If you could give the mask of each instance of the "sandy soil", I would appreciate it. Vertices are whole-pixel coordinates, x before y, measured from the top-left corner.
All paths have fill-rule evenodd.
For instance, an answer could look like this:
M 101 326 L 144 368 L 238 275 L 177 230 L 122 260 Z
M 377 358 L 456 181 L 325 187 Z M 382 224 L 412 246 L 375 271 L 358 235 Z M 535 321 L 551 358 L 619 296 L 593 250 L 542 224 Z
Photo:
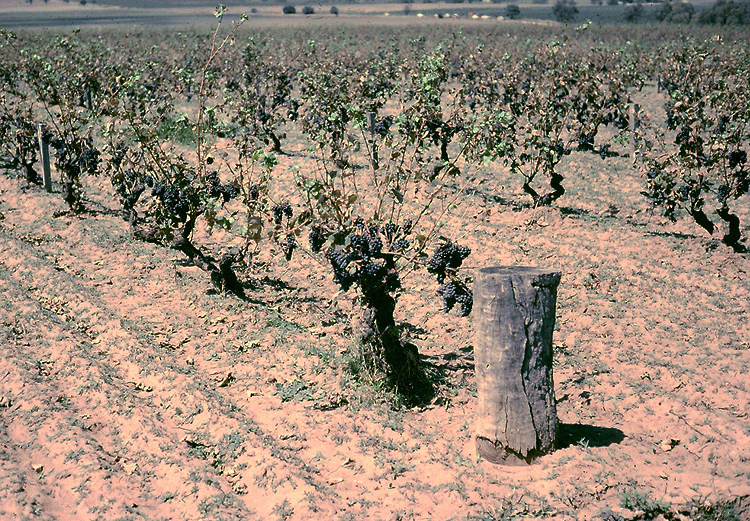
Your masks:
M 338 294 L 322 264 L 301 253 L 288 264 L 270 249 L 243 277 L 247 300 L 215 293 L 203 272 L 185 264 L 179 253 L 132 240 L 127 224 L 115 214 L 112 194 L 105 179 L 87 179 L 88 215 L 67 216 L 59 193 L 48 194 L 16 177 L 0 177 L 0 519 L 86 520 L 91 519 L 390 519 L 721 519 L 750 517 L 750 292 L 748 256 L 727 250 L 686 219 L 672 224 L 650 214 L 639 181 L 625 157 L 607 161 L 574 153 L 566 167 L 568 192 L 557 207 L 531 210 L 513 181 L 496 172 L 461 201 L 445 232 L 474 248 L 470 267 L 519 263 L 561 270 L 555 339 L 555 386 L 561 429 L 559 449 L 528 467 L 500 467 L 477 459 L 473 437 L 475 400 L 471 319 L 441 313 L 432 280 L 413 274 L 399 300 L 398 318 L 423 355 L 438 388 L 432 404 L 414 409 L 394 407 L 378 390 L 353 376 L 352 296 Z M 747 235 L 748 208 L 740 208 Z

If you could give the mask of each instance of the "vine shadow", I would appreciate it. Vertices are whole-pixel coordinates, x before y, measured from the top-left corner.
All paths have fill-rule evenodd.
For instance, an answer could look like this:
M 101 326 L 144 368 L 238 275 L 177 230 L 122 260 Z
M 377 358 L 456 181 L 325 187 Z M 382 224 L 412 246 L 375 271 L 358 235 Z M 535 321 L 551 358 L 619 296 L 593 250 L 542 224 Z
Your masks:
M 649 236 L 658 237 L 670 238 L 674 238 L 682 240 L 693 239 L 698 239 L 699 237 L 693 234 L 688 234 L 677 232 L 671 232 L 663 231 L 665 232 L 657 231 L 647 231 L 645 234 Z
M 276 277 L 271 277 L 265 274 L 263 277 L 257 278 L 248 278 L 242 282 L 244 289 L 252 291 L 261 291 L 268 288 L 278 291 L 287 290 L 293 290 L 298 288 L 289 284 L 288 282 Z
M 474 373 L 475 368 L 473 346 L 469 345 L 458 349 L 459 352 L 451 352 L 440 355 L 428 355 L 420 354 L 420 364 L 424 369 L 434 390 L 433 398 L 435 398 L 433 405 L 443 405 L 445 403 L 440 390 L 450 386 L 452 381 L 451 375 L 461 371 Z
M 513 199 L 509 199 L 483 188 L 476 187 L 472 189 L 474 195 L 481 198 L 486 204 L 493 204 L 509 208 L 516 212 L 518 212 L 532 208 L 531 203 L 525 201 L 521 202 Z
M 580 217 L 587 217 L 591 215 L 589 211 L 584 209 L 567 206 L 558 206 L 558 209 L 561 215 L 571 217 L 571 216 Z

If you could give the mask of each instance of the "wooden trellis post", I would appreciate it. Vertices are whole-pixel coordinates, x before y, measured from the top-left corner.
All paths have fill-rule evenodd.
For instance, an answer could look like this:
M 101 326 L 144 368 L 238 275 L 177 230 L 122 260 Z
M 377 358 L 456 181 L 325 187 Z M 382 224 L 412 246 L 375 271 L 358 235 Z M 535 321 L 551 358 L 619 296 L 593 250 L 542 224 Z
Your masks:
M 49 150 L 49 144 L 44 135 L 44 124 L 40 123 L 38 127 L 38 136 L 40 156 L 43 172 L 43 179 L 44 187 L 47 192 L 51 192 L 52 190 L 51 172 Z
M 659 93 L 661 92 L 661 88 L 662 82 L 660 71 L 661 70 L 657 69 L 656 76 L 656 85 L 657 93 Z
M 480 269 L 475 273 L 474 289 L 475 360 L 478 400 L 476 434 L 476 445 L 479 456 L 491 462 L 512 465 L 528 464 L 534 459 L 552 451 L 556 443 L 558 426 L 552 368 L 552 339 L 555 322 L 557 288 L 561 277 L 561 273 L 530 267 L 513 267 L 501 266 Z
M 635 132 L 640 126 L 639 113 L 640 109 L 639 105 L 634 103 L 630 106 L 629 113 L 630 140 L 631 142 L 631 158 L 635 160 L 637 152 L 637 146 L 635 136 Z

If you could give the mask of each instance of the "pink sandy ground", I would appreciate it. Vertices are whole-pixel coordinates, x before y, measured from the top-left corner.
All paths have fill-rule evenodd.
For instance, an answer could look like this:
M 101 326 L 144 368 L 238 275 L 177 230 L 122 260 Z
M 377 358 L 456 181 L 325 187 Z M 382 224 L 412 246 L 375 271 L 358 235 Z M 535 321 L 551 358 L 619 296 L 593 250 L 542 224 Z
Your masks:
M 508 518 L 603 519 L 688 518 L 730 507 L 747 520 L 750 491 L 750 261 L 702 236 L 688 219 L 666 224 L 646 211 L 638 179 L 625 171 L 616 179 L 581 160 L 561 207 L 531 210 L 496 204 L 475 194 L 461 201 L 446 231 L 473 248 L 470 267 L 505 264 L 548 266 L 564 272 L 558 296 L 555 342 L 555 390 L 561 424 L 561 448 L 528 467 L 499 467 L 477 459 L 473 439 L 475 393 L 471 320 L 439 312 L 433 281 L 413 273 L 399 301 L 398 316 L 439 381 L 435 400 L 421 408 L 392 407 L 375 388 L 352 377 L 351 295 L 338 295 L 324 266 L 303 253 L 285 263 L 269 249 L 242 278 L 247 286 L 247 300 L 215 293 L 203 272 L 186 264 L 177 252 L 132 240 L 126 222 L 105 211 L 114 201 L 104 179 L 87 180 L 93 214 L 52 217 L 64 208 L 60 196 L 29 187 L 20 179 L 0 176 L 0 518 L 4 520 L 173 519 L 427 519 Z M 211 236 L 197 238 L 210 246 Z

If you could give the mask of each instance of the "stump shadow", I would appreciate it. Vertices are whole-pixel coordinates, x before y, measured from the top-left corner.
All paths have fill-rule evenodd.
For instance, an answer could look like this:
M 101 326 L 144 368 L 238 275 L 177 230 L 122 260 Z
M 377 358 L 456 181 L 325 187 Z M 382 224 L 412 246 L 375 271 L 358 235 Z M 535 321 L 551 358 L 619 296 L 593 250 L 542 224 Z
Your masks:
M 614 428 L 582 424 L 574 424 L 560 423 L 559 427 L 557 448 L 561 449 L 584 444 L 589 447 L 605 447 L 621 443 L 625 438 L 625 434 L 620 429 Z

